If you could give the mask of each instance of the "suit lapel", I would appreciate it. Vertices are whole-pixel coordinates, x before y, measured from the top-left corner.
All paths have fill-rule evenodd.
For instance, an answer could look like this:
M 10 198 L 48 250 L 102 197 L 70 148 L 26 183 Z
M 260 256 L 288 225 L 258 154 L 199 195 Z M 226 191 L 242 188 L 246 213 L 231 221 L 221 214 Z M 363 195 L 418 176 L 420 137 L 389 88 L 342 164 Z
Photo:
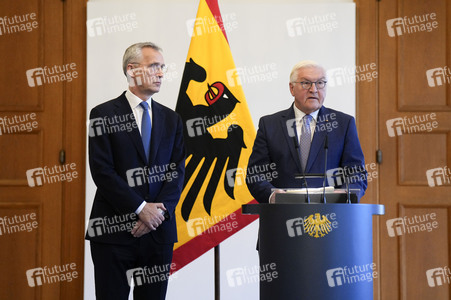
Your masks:
M 162 138 L 163 132 L 163 128 L 165 120 L 165 115 L 160 106 L 158 103 L 152 100 L 152 133 L 151 138 L 150 157 L 149 162 L 153 162 L 155 158 Z
M 287 124 L 288 121 L 293 120 L 295 119 L 294 110 L 292 106 L 290 108 L 286 110 L 282 116 L 281 122 L 280 125 L 284 134 L 286 141 L 286 143 L 289 149 L 293 159 L 295 162 L 298 169 L 299 173 L 302 173 L 301 163 L 298 149 L 295 146 L 295 140 L 293 139 L 296 139 L 296 143 L 298 142 L 297 139 L 297 135 L 298 135 L 295 129 L 291 127 L 291 124 Z M 294 138 L 293 136 L 293 132 L 295 133 Z M 289 132 L 290 129 L 291 135 Z
M 313 138 L 307 162 L 306 173 L 309 173 L 316 159 L 320 152 L 323 153 L 324 149 L 324 145 L 325 137 L 327 133 L 326 130 L 316 130 L 319 128 L 326 128 L 321 124 L 328 122 L 327 118 L 324 116 L 328 114 L 328 110 L 323 105 L 318 113 L 316 127 Z
M 129 133 L 127 130 L 127 133 L 138 152 L 141 158 L 146 164 L 148 163 L 145 157 L 145 152 L 142 141 L 140 133 L 138 128 L 132 127 L 132 129 Z M 115 111 L 116 114 L 121 116 L 129 114 L 133 114 L 133 112 L 128 101 L 125 96 L 125 92 L 117 99 L 120 100 L 116 102 L 116 106 Z

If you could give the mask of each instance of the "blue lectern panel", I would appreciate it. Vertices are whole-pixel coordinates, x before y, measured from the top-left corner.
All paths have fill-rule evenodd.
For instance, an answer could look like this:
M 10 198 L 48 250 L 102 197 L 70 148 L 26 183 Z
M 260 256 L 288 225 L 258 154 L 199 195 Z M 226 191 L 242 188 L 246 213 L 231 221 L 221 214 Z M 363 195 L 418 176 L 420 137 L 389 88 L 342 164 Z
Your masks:
M 373 281 L 378 271 L 372 256 L 372 214 L 384 214 L 384 207 L 380 205 L 358 204 L 260 204 L 243 206 L 243 213 L 260 214 L 259 252 L 261 273 L 267 272 L 268 269 L 277 271 L 277 278 L 269 282 L 264 280 L 260 280 L 260 299 L 310 299 L 365 300 L 373 298 Z M 265 279 L 263 273 L 260 279 Z

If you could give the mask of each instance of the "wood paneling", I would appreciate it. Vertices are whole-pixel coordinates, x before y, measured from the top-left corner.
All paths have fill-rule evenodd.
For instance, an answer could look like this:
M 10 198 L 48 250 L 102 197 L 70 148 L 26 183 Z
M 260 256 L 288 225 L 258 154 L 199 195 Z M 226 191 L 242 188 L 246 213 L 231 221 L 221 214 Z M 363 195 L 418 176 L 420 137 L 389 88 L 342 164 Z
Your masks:
M 427 133 L 411 134 L 403 134 L 402 136 L 396 137 L 398 140 L 399 146 L 397 150 L 398 155 L 397 157 L 399 168 L 398 172 L 399 176 L 398 181 L 400 185 L 428 186 L 427 182 L 426 171 L 433 168 L 446 165 L 447 159 L 447 155 L 450 151 L 447 146 L 447 134 L 443 132 L 425 132 Z
M 447 29 L 447 20 L 446 1 L 428 1 L 427 4 L 423 1 L 417 0 L 399 0 L 398 5 L 397 16 L 402 17 L 408 16 L 408 21 L 416 17 L 418 19 L 431 18 L 435 16 L 437 23 L 437 28 L 429 30 L 413 33 L 403 33 L 402 38 L 397 38 L 397 51 L 396 55 L 398 63 L 396 68 L 399 93 L 397 97 L 398 107 L 399 111 L 435 111 L 438 106 L 446 106 L 446 86 L 433 88 L 428 86 L 426 78 L 426 70 L 447 65 L 447 52 L 450 49 L 444 45 L 446 38 L 449 33 Z M 412 31 L 417 29 L 416 24 L 407 25 Z
M 2 88 L 0 100 L 0 111 L 10 111 L 25 110 L 29 109 L 38 110 L 42 98 L 38 97 L 41 92 L 37 89 L 28 89 L 27 86 L 26 70 L 41 66 L 44 61 L 43 51 L 45 47 L 39 47 L 44 41 L 48 39 L 43 30 L 45 30 L 44 19 L 45 14 L 44 1 L 34 0 L 22 2 L 14 1 L 1 1 L 0 6 L 1 16 L 6 18 L 4 24 L 8 20 L 14 19 L 15 17 L 23 19 L 27 18 L 31 20 L 30 14 L 35 14 L 38 25 L 38 29 L 28 30 L 12 33 L 7 32 L 14 32 L 14 25 L 6 26 L 0 26 L 2 31 L 0 47 L 0 53 L 9 55 L 1 55 L 0 60 L 2 67 L 0 74 L 0 81 L 2 84 Z
M 34 30 L 9 33 L 1 26 L 0 61 L 4 67 L 0 72 L 0 79 L 3 87 L 0 91 L 0 118 L 14 118 L 28 114 L 36 114 L 37 126 L 31 131 L 10 132 L 2 130 L 0 137 L 0 216 L 15 216 L 33 208 L 38 216 L 38 229 L 26 234 L 21 232 L 8 235 L 0 235 L 0 299 L 83 299 L 84 210 L 86 109 L 86 37 L 85 33 L 86 13 L 86 1 L 37 0 L 22 2 L 6 0 L 0 3 L 1 17 L 24 19 L 25 15 L 35 13 L 37 25 Z M 43 186 L 29 187 L 25 171 L 36 168 L 53 168 L 60 165 L 59 156 L 61 149 L 67 154 L 65 164 L 74 164 L 79 178 L 70 181 L 46 182 Z M 30 269 L 65 265 L 75 262 L 78 278 L 73 280 L 46 284 L 34 287 L 28 285 L 26 271 Z M 60 68 L 74 63 L 79 77 L 71 81 L 44 82 L 40 69 L 30 83 L 27 71 L 38 68 L 47 69 Z
M 375 239 L 375 260 L 380 268 L 380 280 L 375 282 L 375 299 L 393 300 L 398 299 L 450 299 L 450 284 L 430 288 L 426 276 L 426 270 L 450 265 L 451 248 L 450 233 L 451 190 L 449 185 L 430 187 L 427 181 L 426 170 L 451 166 L 451 136 L 450 93 L 451 83 L 429 86 L 426 75 L 426 71 L 433 68 L 451 66 L 451 36 L 448 31 L 451 26 L 451 0 L 423 1 L 418 0 L 372 1 L 356 0 L 357 6 L 357 65 L 370 61 L 376 61 L 379 75 L 375 86 L 357 84 L 357 121 L 360 138 L 366 159 L 373 157 L 375 151 L 380 149 L 383 157 L 382 163 L 378 165 L 378 179 L 375 192 L 369 185 L 369 192 L 362 200 L 366 203 L 380 203 L 386 207 L 386 215 L 376 219 L 378 228 L 374 229 Z M 387 225 L 397 218 L 424 214 L 436 212 L 439 228 L 429 232 L 423 232 L 390 237 Z M 430 31 L 389 36 L 387 21 L 397 18 L 412 17 L 435 12 L 439 28 Z M 386 122 L 395 118 L 407 118 L 432 113 L 436 114 L 437 126 L 432 131 L 410 132 L 403 131 L 401 135 L 389 136 Z
M 24 299 L 37 299 L 37 289 L 32 289 L 28 286 L 25 275 L 25 272 L 22 267 L 32 268 L 38 264 L 40 255 L 42 227 L 38 226 L 42 222 L 41 215 L 41 211 L 39 203 L 18 203 L 11 198 L 10 202 L 5 201 L 0 204 L 0 240 L 2 245 L 0 248 L 0 268 L 3 274 L 2 277 L 2 290 L 0 294 L 6 296 L 20 295 Z M 11 299 L 11 297 L 2 297 L 2 299 Z
M 450 222 L 449 217 L 449 208 L 445 207 L 421 206 L 406 206 L 400 205 L 400 218 L 406 217 L 409 229 L 399 238 L 400 242 L 399 252 L 401 271 L 401 278 L 406 279 L 401 281 L 401 293 L 404 299 L 416 299 L 420 300 L 425 299 L 449 299 L 449 290 L 446 286 L 433 288 L 429 287 L 426 276 L 426 271 L 437 267 L 450 265 L 449 257 L 450 249 L 449 245 L 450 241 L 449 238 L 450 234 L 449 229 Z
M 26 170 L 30 169 L 30 166 L 41 166 L 43 162 L 42 161 L 43 137 L 40 131 L 36 130 L 29 133 L 9 134 L 2 135 L 0 139 L 0 152 L 3 156 L 2 163 L 0 170 L 0 186 L 17 185 L 28 186 L 26 178 Z M 29 145 L 35 145 L 35 147 L 29 147 Z
M 376 162 L 376 151 L 378 148 L 378 101 L 377 97 L 378 85 L 378 77 L 371 82 L 356 82 L 356 123 L 363 152 L 367 163 Z M 378 20 L 378 5 L 376 1 L 356 0 L 356 43 L 357 47 L 356 52 L 356 65 L 360 66 L 369 63 L 376 63 L 377 70 L 379 69 L 378 56 L 378 40 L 377 36 Z M 379 252 L 380 246 L 380 217 L 375 217 L 373 229 L 373 260 L 378 268 L 379 274 L 381 264 Z M 361 199 L 362 203 L 368 203 L 377 204 L 380 200 L 378 195 L 380 180 L 376 179 L 369 183 L 365 196 Z M 374 299 L 379 299 L 381 292 L 380 275 L 374 281 Z M 379 170 L 379 165 L 377 165 L 376 173 L 378 174 Z

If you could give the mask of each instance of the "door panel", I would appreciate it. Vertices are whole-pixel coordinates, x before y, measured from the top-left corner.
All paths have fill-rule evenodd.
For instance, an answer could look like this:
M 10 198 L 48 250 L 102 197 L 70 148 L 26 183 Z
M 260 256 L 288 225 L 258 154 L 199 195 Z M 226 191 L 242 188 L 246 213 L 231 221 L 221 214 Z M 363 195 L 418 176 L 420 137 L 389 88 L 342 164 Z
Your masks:
M 450 266 L 450 244 L 449 237 L 451 202 L 451 187 L 449 183 L 431 186 L 427 170 L 449 166 L 451 156 L 450 123 L 450 85 L 446 84 L 431 86 L 426 74 L 428 70 L 440 67 L 451 66 L 449 37 L 451 1 L 443 0 L 430 1 L 410 0 L 387 1 L 381 0 L 379 4 L 378 55 L 379 61 L 378 114 L 379 146 L 383 154 L 383 161 L 380 167 L 380 203 L 385 205 L 387 211 L 380 221 L 381 299 L 449 299 L 451 286 L 446 284 L 430 286 L 425 272 L 435 268 Z M 408 20 L 420 20 L 436 14 L 437 29 L 420 31 L 421 22 L 414 24 Z M 403 25 L 393 25 L 394 18 L 403 18 Z M 388 35 L 391 28 L 396 32 L 395 36 Z
M 43 0 L 21 1 L 6 0 L 0 2 L 3 23 L 0 27 L 0 61 L 2 68 L 0 75 L 2 86 L 0 93 L 0 117 L 4 121 L 0 126 L 0 234 L 0 299 L 71 299 L 82 298 L 82 253 L 83 237 L 84 211 L 74 209 L 77 203 L 84 207 L 84 198 L 74 198 L 83 193 L 84 181 L 82 177 L 69 181 L 66 172 L 60 170 L 59 152 L 64 148 L 75 149 L 72 145 L 78 139 L 84 141 L 85 118 L 83 89 L 84 83 L 68 82 L 52 76 L 65 65 L 74 62 L 71 52 L 65 51 L 65 47 L 72 46 L 80 36 L 83 41 L 84 23 L 83 17 L 79 18 L 79 27 L 75 32 L 83 34 L 74 37 L 65 35 L 74 20 L 65 18 L 72 7 L 59 0 Z M 49 278 L 38 272 L 32 277 L 28 276 L 27 270 L 47 267 L 62 266 L 75 262 L 79 280 L 57 280 L 49 284 Z M 67 106 L 73 103 L 74 93 L 67 87 L 72 84 L 79 88 L 77 108 L 70 106 L 71 120 L 77 120 L 81 133 L 63 134 L 67 129 Z M 77 147 L 78 153 L 69 153 L 66 163 L 76 163 L 77 174 L 84 174 L 84 143 Z M 67 194 L 74 188 L 80 190 L 73 193 L 74 201 Z M 34 21 L 35 26 L 28 30 L 21 30 Z M 84 60 L 76 60 L 78 66 L 84 66 Z M 77 51 L 85 53 L 82 42 Z M 26 171 L 41 167 L 32 174 Z M 83 8 L 86 3 L 79 2 L 79 7 Z M 67 222 L 79 227 L 75 230 Z M 53 177 L 64 172 L 65 176 Z M 78 292 L 69 294 L 70 289 Z M 78 9 L 77 16 L 83 11 Z

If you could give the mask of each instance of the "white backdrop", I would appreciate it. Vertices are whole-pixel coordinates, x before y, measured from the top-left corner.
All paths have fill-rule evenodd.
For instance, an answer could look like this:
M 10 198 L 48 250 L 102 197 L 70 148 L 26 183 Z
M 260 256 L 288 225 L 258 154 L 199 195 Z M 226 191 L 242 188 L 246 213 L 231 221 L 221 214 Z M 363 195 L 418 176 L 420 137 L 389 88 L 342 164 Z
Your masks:
M 250 0 L 237 4 L 219 2 L 236 68 L 241 68 L 243 88 L 255 127 L 260 117 L 289 107 L 293 100 L 288 88 L 289 74 L 293 65 L 304 58 L 319 61 L 327 69 L 345 69 L 355 67 L 355 5 L 351 3 L 292 4 L 287 2 L 258 4 Z M 189 30 L 190 20 L 196 17 L 199 0 L 181 2 L 171 1 L 128 1 L 118 2 L 104 0 L 88 2 L 87 42 L 88 46 L 87 61 L 88 78 L 87 87 L 87 113 L 95 106 L 120 95 L 127 87 L 121 65 L 123 53 L 128 46 L 136 42 L 151 41 L 163 48 L 164 57 L 169 70 L 160 92 L 154 96 L 155 100 L 171 108 L 175 108 L 181 79 L 190 41 Z M 248 300 L 259 299 L 258 282 L 239 281 L 227 277 L 227 270 L 236 268 L 251 269 L 258 266 L 258 258 L 255 250 L 258 222 L 255 222 L 221 244 L 221 299 Z M 214 299 L 213 251 L 210 251 L 174 275 L 169 284 L 167 300 L 185 299 L 208 300 Z M 330 78 L 325 105 L 353 115 L 355 114 L 355 85 L 342 78 Z M 85 248 L 85 299 L 95 299 L 94 292 L 93 268 L 88 242 Z M 88 220 L 95 191 L 95 187 L 87 167 L 86 198 L 86 219 Z

